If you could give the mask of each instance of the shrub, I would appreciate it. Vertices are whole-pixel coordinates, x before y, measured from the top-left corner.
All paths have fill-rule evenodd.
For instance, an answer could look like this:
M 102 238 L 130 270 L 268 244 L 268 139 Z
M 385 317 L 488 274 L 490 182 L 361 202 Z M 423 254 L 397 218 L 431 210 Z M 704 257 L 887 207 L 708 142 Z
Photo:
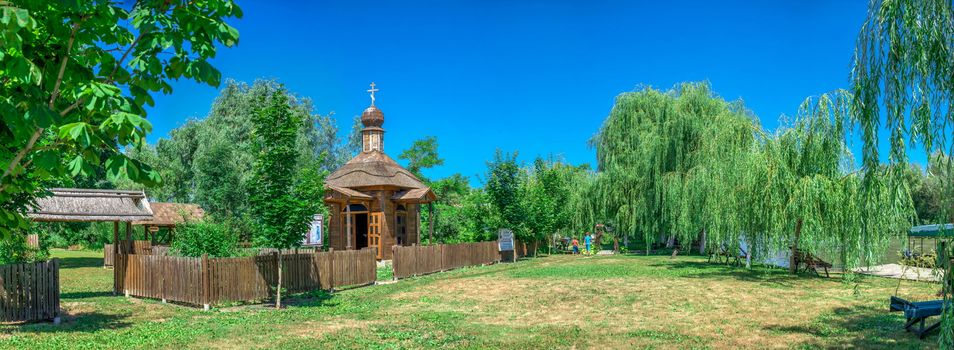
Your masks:
M 207 254 L 211 257 L 224 257 L 233 256 L 237 253 L 238 234 L 227 224 L 210 220 L 186 223 L 177 226 L 172 242 L 171 248 L 177 255 L 191 257 L 197 257 Z
M 31 262 L 46 261 L 49 257 L 48 250 L 42 245 L 39 249 L 28 246 L 26 238 L 27 234 L 22 232 L 15 232 L 6 238 L 0 239 L 0 264 L 5 264 Z

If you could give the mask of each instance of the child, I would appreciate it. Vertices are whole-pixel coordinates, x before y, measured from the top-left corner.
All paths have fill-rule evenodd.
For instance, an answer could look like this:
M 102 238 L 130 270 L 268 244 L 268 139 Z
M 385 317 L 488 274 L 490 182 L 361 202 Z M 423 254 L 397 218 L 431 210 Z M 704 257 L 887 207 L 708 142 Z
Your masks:
M 575 238 L 573 238 L 571 242 L 572 246 L 572 253 L 575 254 L 579 254 L 579 241 Z

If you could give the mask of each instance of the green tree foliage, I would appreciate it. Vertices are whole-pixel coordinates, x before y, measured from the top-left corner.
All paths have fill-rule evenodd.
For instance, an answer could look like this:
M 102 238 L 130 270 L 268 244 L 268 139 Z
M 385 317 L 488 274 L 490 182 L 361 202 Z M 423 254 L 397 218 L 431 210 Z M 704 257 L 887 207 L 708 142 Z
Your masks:
M 586 166 L 580 167 L 569 165 L 561 160 L 537 158 L 531 167 L 526 170 L 527 176 L 522 188 L 521 204 L 528 215 L 524 216 L 522 225 L 527 231 L 524 237 L 535 244 L 542 241 L 546 241 L 555 234 L 560 233 L 565 234 L 580 233 L 572 231 L 574 214 L 572 206 L 568 205 L 579 183 L 580 179 L 588 175 Z
M 205 254 L 211 257 L 225 257 L 236 256 L 239 237 L 231 225 L 206 218 L 204 221 L 184 223 L 176 226 L 176 232 L 171 244 L 172 249 L 178 256 L 195 257 L 200 257 Z
M 319 169 L 321 159 L 298 166 L 301 156 L 299 149 L 299 135 L 305 120 L 301 114 L 293 112 L 289 106 L 287 93 L 281 87 L 269 96 L 258 96 L 262 101 L 257 105 L 265 107 L 255 110 L 252 120 L 254 140 L 257 151 L 252 182 L 257 188 L 250 194 L 250 201 L 255 211 L 255 242 L 260 246 L 284 249 L 299 246 L 315 214 L 322 212 L 323 182 L 326 173 Z M 281 294 L 282 254 L 279 254 L 278 281 L 276 300 L 276 307 L 281 308 Z
M 525 185 L 527 174 L 521 167 L 517 159 L 517 152 L 507 153 L 497 149 L 493 160 L 487 163 L 487 173 L 484 191 L 494 214 L 493 218 L 496 228 L 506 228 L 512 230 L 517 238 L 529 241 L 532 237 L 524 219 L 530 214 L 524 205 Z
M 303 235 L 307 230 L 314 214 L 318 213 L 322 205 L 322 185 L 313 180 L 323 178 L 317 169 L 320 162 L 306 163 L 298 163 L 301 157 L 298 145 L 298 135 L 303 124 L 302 115 L 291 111 L 288 104 L 288 95 L 282 88 L 267 96 L 260 96 L 265 107 L 256 110 L 252 119 L 254 139 L 258 151 L 254 165 L 253 185 L 257 187 L 250 195 L 251 203 L 254 209 L 257 226 L 255 238 L 259 246 L 278 248 L 289 248 L 300 245 Z
M 407 164 L 406 169 L 422 180 L 427 180 L 423 175 L 421 171 L 428 168 L 443 165 L 444 161 L 438 154 L 438 145 L 437 138 L 433 136 L 429 136 L 419 140 L 415 140 L 410 148 L 405 150 L 399 155 L 399 159 L 406 160 Z
M 484 237 L 482 227 L 478 230 L 473 223 L 481 218 L 472 215 L 477 214 L 469 207 L 474 204 L 473 200 L 478 194 L 469 185 L 467 179 L 460 174 L 456 174 L 428 183 L 438 198 L 433 204 L 434 208 L 436 240 L 440 242 L 457 242 L 480 241 Z M 425 209 L 422 213 L 422 230 L 426 230 L 432 218 Z
M 870 260 L 883 251 L 888 238 L 902 232 L 912 213 L 909 199 L 900 203 L 889 201 L 892 194 L 886 186 L 869 187 L 870 196 L 861 197 L 863 176 L 853 169 L 854 163 L 844 141 L 850 124 L 850 95 L 842 91 L 807 100 L 801 107 L 795 120 L 770 135 L 763 131 L 741 104 L 727 102 L 715 96 L 706 84 L 684 84 L 666 93 L 650 89 L 619 96 L 611 114 L 594 140 L 600 171 L 582 187 L 581 197 L 573 200 L 580 214 L 579 222 L 588 224 L 609 222 L 624 233 L 639 233 L 648 244 L 673 236 L 685 244 L 701 238 L 711 247 L 736 247 L 743 241 L 754 247 L 750 252 L 759 256 L 794 247 L 814 252 L 832 253 L 850 267 Z
M 954 222 L 954 216 L 950 216 L 954 211 L 950 206 L 954 204 L 945 199 L 954 197 L 954 191 L 947 185 L 952 183 L 952 174 L 946 165 L 950 162 L 946 155 L 936 152 L 929 157 L 927 167 L 924 171 L 920 166 L 912 164 L 902 170 L 903 182 L 910 190 L 914 206 L 917 214 L 918 224 L 935 224 L 941 222 Z
M 889 133 L 890 150 L 888 158 L 890 166 L 889 186 L 897 187 L 904 182 L 893 180 L 901 177 L 907 161 L 907 150 L 913 146 L 921 146 L 928 152 L 942 152 L 954 155 L 954 143 L 951 139 L 951 126 L 954 122 L 954 60 L 954 3 L 949 0 L 872 0 L 869 5 L 868 16 L 858 36 L 852 71 L 852 91 L 855 96 L 856 117 L 861 127 L 864 146 L 863 158 L 866 172 L 877 172 L 879 141 L 878 136 L 884 126 Z M 943 317 L 940 341 L 942 348 L 954 348 L 954 310 L 947 308 Z M 945 269 L 944 294 L 947 301 L 954 299 L 952 270 L 949 259 L 943 259 Z M 945 211 L 953 207 L 954 197 L 948 196 L 941 208 Z M 954 186 L 947 177 L 940 188 L 949 190 Z M 949 157 L 939 167 L 950 169 L 954 167 Z M 950 216 L 942 214 L 941 218 Z
M 191 120 L 171 132 L 169 138 L 160 139 L 155 145 L 129 151 L 131 157 L 156 164 L 164 180 L 163 184 L 148 189 L 150 196 L 156 200 L 197 203 L 210 213 L 225 218 L 239 218 L 230 221 L 242 227 L 243 235 L 247 237 L 252 231 L 251 227 L 249 197 L 259 189 L 254 180 L 253 163 L 260 146 L 256 144 L 253 130 L 255 111 L 267 108 L 263 103 L 271 103 L 268 97 L 280 89 L 278 82 L 268 80 L 259 80 L 250 85 L 229 80 L 212 105 L 207 117 L 200 120 Z M 311 100 L 286 93 L 288 109 L 300 123 L 295 140 L 299 154 L 293 164 L 296 169 L 306 165 L 316 164 L 323 170 L 333 170 L 345 162 L 350 156 L 344 142 L 336 136 L 338 130 L 333 118 L 312 113 L 313 107 Z M 135 187 L 131 184 L 116 183 L 121 187 Z
M 709 223 L 710 231 L 739 232 L 731 226 L 742 226 L 737 216 L 727 215 L 739 207 L 741 198 L 729 197 L 706 188 L 721 181 L 722 169 L 738 165 L 746 159 L 738 155 L 749 153 L 754 146 L 758 128 L 740 104 L 732 104 L 714 96 L 706 84 L 683 84 L 674 90 L 663 92 L 651 88 L 618 96 L 614 107 L 598 134 L 591 141 L 597 152 L 598 174 L 580 186 L 579 196 L 573 199 L 578 215 L 578 229 L 587 230 L 599 223 L 608 223 L 625 235 L 639 234 L 648 245 L 670 235 L 677 235 L 689 243 Z M 716 201 L 727 205 L 715 206 Z M 714 208 L 721 213 L 705 210 Z
M 218 45 L 233 46 L 238 42 L 238 31 L 226 23 L 226 19 L 242 16 L 241 10 L 230 0 L 188 1 L 139 1 L 125 7 L 111 1 L 56 1 L 18 0 L 0 2 L 0 26 L 3 34 L 0 45 L 0 103 L 0 161 L 3 166 L 0 178 L 0 235 L 7 236 L 14 230 L 27 226 L 23 213 L 35 197 L 42 194 L 43 182 L 60 177 L 93 173 L 103 167 L 110 178 L 126 177 L 143 184 L 159 183 L 159 176 L 153 168 L 118 151 L 125 146 L 142 147 L 145 135 L 152 130 L 143 106 L 153 104 L 152 93 L 171 93 L 170 81 L 184 78 L 215 86 L 219 84 L 220 73 L 207 61 L 215 56 Z

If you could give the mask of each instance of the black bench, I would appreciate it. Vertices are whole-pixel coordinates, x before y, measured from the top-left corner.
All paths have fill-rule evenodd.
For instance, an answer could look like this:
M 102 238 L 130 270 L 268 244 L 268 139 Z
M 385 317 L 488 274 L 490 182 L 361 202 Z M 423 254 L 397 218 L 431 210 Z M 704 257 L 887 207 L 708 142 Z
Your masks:
M 925 328 L 925 322 L 929 317 L 941 315 L 944 304 L 944 300 L 936 300 L 917 302 L 911 302 L 895 296 L 890 297 L 890 312 L 898 311 L 903 312 L 907 321 L 904 327 L 906 331 L 913 331 L 921 340 L 929 333 L 939 328 L 941 324 L 939 320 Z M 920 325 L 915 329 L 911 328 L 916 324 Z

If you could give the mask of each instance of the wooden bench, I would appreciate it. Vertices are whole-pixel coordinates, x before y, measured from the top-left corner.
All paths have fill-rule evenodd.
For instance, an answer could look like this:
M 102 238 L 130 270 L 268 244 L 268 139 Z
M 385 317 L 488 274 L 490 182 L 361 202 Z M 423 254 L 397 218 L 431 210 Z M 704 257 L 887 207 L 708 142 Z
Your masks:
M 826 277 L 830 277 L 829 273 L 829 269 L 832 268 L 832 264 L 825 261 L 819 258 L 808 252 L 798 250 L 796 253 L 796 273 L 799 266 L 804 265 L 804 271 L 813 271 L 816 275 L 821 276 L 818 272 L 819 268 L 823 269 L 826 274 Z
M 729 250 L 724 247 L 720 247 L 717 251 L 713 251 L 709 252 L 708 261 L 710 264 L 714 258 L 717 263 L 721 263 L 720 259 L 725 258 L 725 264 L 733 263 L 738 266 L 741 266 L 741 259 L 745 258 L 745 254 L 733 254 L 729 252 Z
M 917 302 L 911 302 L 895 296 L 890 297 L 889 310 L 892 312 L 899 311 L 904 313 L 906 320 L 904 327 L 906 331 L 913 332 L 922 340 L 928 333 L 940 328 L 941 323 L 940 319 L 925 328 L 925 322 L 929 317 L 942 315 L 944 300 L 936 300 Z M 915 324 L 918 324 L 918 328 L 912 329 Z

